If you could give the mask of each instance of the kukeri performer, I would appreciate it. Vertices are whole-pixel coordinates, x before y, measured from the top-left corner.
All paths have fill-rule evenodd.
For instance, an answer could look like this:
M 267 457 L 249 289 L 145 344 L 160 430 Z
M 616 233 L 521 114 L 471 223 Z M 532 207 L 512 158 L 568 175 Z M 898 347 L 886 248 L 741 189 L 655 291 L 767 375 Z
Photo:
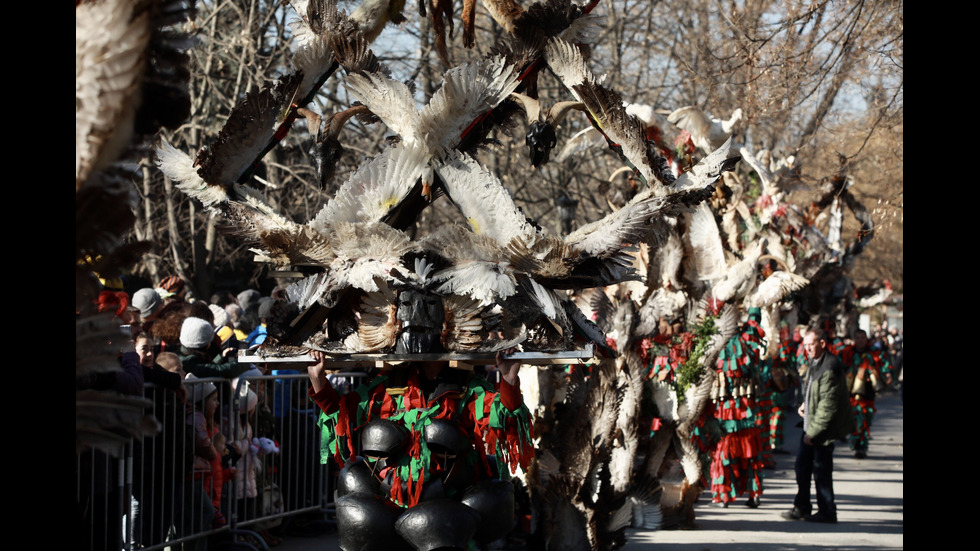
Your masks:
M 519 468 L 526 469 L 534 455 L 529 411 L 524 404 L 517 375 L 521 362 L 507 358 L 505 352 L 497 352 L 496 367 L 502 378 L 496 390 L 484 377 L 467 370 L 450 368 L 447 362 L 407 362 L 382 372 L 370 381 L 340 396 L 330 383 L 323 352 L 311 351 L 316 362 L 308 367 L 312 387 L 309 395 L 323 411 L 318 422 L 322 430 L 321 462 L 333 459 L 342 469 L 338 477 L 336 506 L 341 549 L 360 549 L 370 541 L 394 549 L 466 549 L 475 542 L 487 543 L 505 536 L 514 525 L 514 494 L 509 478 Z

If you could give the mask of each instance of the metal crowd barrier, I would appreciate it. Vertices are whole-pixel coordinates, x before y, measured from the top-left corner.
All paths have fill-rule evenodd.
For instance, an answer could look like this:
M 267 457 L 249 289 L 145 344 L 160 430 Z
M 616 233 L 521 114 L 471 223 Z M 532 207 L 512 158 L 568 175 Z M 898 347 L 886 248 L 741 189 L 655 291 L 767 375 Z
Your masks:
M 234 541 L 245 549 L 269 549 L 258 534 L 302 513 L 315 513 L 327 520 L 333 513 L 333 468 L 320 464 L 320 432 L 316 424 L 320 411 L 308 397 L 309 381 L 306 371 L 274 371 L 271 375 L 239 378 L 234 386 L 231 379 L 186 379 L 187 404 L 181 403 L 174 391 L 146 383 L 145 395 L 153 404 L 151 412 L 164 428 L 155 436 L 128 443 L 124 456 L 116 459 L 96 450 L 77 454 L 76 502 L 78 511 L 79 548 L 97 550 L 206 549 L 208 541 Z M 194 468 L 194 419 L 203 413 L 203 402 L 193 399 L 203 394 L 208 384 L 215 386 L 218 402 L 213 425 L 224 435 L 229 449 L 234 442 L 243 452 L 236 462 L 226 458 L 221 471 L 233 464 L 238 473 L 221 486 L 221 500 L 215 508 L 216 477 Z M 334 376 L 339 391 L 364 375 L 360 373 L 344 373 Z M 253 411 L 248 409 L 250 391 L 255 394 Z M 246 482 L 254 471 L 254 491 Z M 252 443 L 252 437 L 269 439 Z

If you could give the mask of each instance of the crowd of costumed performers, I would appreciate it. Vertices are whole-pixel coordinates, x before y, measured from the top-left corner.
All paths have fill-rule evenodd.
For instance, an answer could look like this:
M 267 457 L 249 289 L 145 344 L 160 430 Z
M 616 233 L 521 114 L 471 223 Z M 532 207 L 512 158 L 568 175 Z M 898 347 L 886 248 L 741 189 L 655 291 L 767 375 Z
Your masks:
M 717 361 L 717 379 L 713 394 L 713 416 L 718 422 L 722 435 L 714 451 L 710 468 L 712 504 L 725 508 L 740 496 L 748 493 L 748 506 L 758 507 L 763 490 L 763 443 L 760 419 L 766 418 L 759 397 L 761 356 L 765 348 L 764 332 L 760 326 L 761 312 L 759 308 L 752 308 L 746 321 L 739 332 L 727 342 Z

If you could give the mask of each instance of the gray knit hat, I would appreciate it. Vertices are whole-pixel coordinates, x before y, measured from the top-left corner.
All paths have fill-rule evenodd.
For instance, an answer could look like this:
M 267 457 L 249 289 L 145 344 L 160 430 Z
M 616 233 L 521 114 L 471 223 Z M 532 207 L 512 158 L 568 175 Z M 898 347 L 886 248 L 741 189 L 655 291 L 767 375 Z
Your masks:
M 254 314 L 257 310 L 258 306 L 258 302 L 262 295 L 257 290 L 251 289 L 247 290 L 243 291 L 237 295 L 237 299 L 238 303 L 246 313 L 250 312 Z
M 214 337 L 214 327 L 205 320 L 195 317 L 189 317 L 184 320 L 181 328 L 180 337 L 180 342 L 184 347 L 194 349 L 201 349 L 205 348 L 210 344 Z
M 272 314 L 272 308 L 276 301 L 270 297 L 264 297 L 259 300 L 258 313 L 257 311 L 259 319 L 267 319 L 271 318 Z
M 142 318 L 146 319 L 159 309 L 162 304 L 162 300 L 158 293 L 152 288 L 144 288 L 137 291 L 133 296 L 132 305 L 139 310 Z

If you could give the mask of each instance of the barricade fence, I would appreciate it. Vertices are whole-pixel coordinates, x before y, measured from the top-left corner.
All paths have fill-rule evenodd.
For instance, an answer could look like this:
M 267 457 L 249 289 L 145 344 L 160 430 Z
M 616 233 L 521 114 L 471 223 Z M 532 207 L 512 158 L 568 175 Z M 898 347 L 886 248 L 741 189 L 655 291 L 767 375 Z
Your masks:
M 334 468 L 320 463 L 319 408 L 307 397 L 310 385 L 306 372 L 274 370 L 270 375 L 241 377 L 237 379 L 184 379 L 185 401 L 173 390 L 146 383 L 145 396 L 152 404 L 150 412 L 162 426 L 156 435 L 129 443 L 123 456 L 116 458 L 95 450 L 77 454 L 77 481 L 76 494 L 81 548 L 99 550 L 205 549 L 209 540 L 227 537 L 262 550 L 268 547 L 257 535 L 278 525 L 288 517 L 312 511 L 332 516 Z M 340 392 L 364 376 L 360 373 L 342 373 L 331 377 Z

